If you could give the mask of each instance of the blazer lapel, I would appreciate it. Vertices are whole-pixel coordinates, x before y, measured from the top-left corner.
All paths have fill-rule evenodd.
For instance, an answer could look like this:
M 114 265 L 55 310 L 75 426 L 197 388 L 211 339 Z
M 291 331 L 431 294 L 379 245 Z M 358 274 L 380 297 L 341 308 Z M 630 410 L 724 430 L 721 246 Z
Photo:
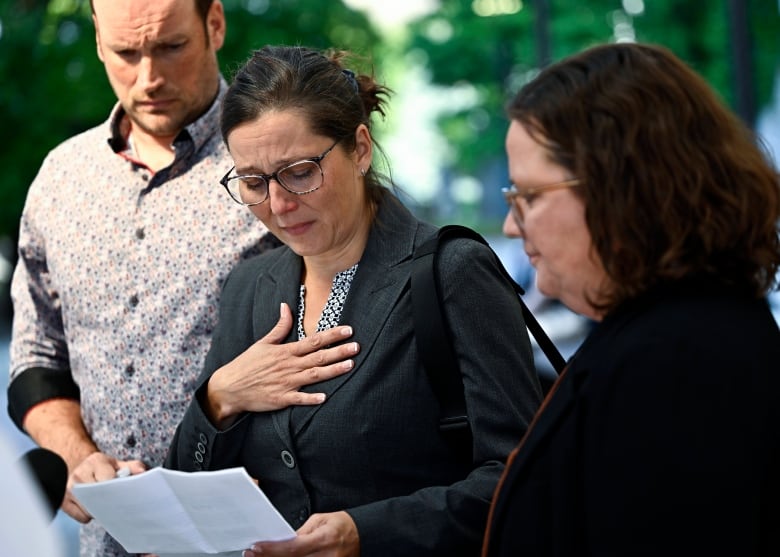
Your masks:
M 266 272 L 259 276 L 256 282 L 253 312 L 253 326 L 256 339 L 260 339 L 268 333 L 278 321 L 280 304 L 284 302 L 288 304 L 293 314 L 293 325 L 290 332 L 284 342 L 291 342 L 297 340 L 296 317 L 301 271 L 301 258 L 284 246 L 285 252 L 270 266 Z M 272 413 L 272 419 L 277 432 L 287 446 L 292 445 L 292 440 L 290 424 L 290 414 L 293 407 L 288 407 Z
M 343 308 L 340 323 L 353 326 L 354 336 L 350 341 L 358 341 L 361 346 L 360 352 L 354 357 L 355 367 L 349 373 L 302 389 L 308 391 L 324 392 L 328 398 L 358 374 L 368 372 L 368 368 L 377 365 L 371 349 L 388 318 L 408 284 L 411 258 L 419 222 L 404 208 L 395 204 L 394 199 L 388 196 L 380 207 L 376 222 L 372 228 L 367 245 Z M 294 412 L 293 435 L 297 434 L 312 418 L 323 405 L 296 407 Z

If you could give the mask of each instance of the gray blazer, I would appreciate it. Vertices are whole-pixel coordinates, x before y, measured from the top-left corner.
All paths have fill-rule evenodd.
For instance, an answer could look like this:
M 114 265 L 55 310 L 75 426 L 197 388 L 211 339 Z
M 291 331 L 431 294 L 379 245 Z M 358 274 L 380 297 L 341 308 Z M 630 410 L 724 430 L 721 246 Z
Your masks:
M 507 456 L 523 435 L 541 399 L 527 332 L 512 288 L 499 273 L 490 250 L 476 242 L 459 238 L 445 243 L 438 260 L 445 311 L 459 361 L 474 440 L 472 461 L 456 456 L 438 431 L 438 403 L 415 347 L 409 289 L 412 248 L 433 234 L 436 228 L 418 221 L 389 192 L 384 198 L 342 312 L 341 322 L 352 326 L 361 350 L 350 373 L 306 388 L 328 394 L 323 405 L 290 407 L 279 411 L 247 414 L 226 431 L 215 430 L 198 401 L 211 374 L 268 332 L 278 319 L 280 303 L 285 302 L 296 312 L 303 260 L 284 246 L 240 264 L 228 278 L 222 295 L 219 321 L 197 393 L 177 431 L 165 466 L 189 471 L 244 466 L 292 527 L 299 528 L 311 514 L 346 510 L 357 524 L 363 556 L 478 555 L 492 496 Z M 295 339 L 295 326 L 287 341 Z

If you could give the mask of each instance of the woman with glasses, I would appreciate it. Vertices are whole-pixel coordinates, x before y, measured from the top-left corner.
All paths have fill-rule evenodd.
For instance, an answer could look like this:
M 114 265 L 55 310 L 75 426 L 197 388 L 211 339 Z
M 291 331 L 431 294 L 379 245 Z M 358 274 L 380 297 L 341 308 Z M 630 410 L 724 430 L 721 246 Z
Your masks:
M 513 98 L 507 110 L 511 121 L 506 139 L 511 187 L 505 191 L 510 208 L 503 228 L 508 235 L 520 237 L 537 274 L 538 289 L 597 322 L 564 371 L 510 460 L 493 503 L 483 556 L 732 555 L 780 555 L 780 332 L 766 302 L 780 264 L 780 180 L 751 132 L 723 106 L 705 82 L 668 50 L 650 45 L 617 44 L 595 47 L 548 67 Z
M 512 287 L 502 277 L 492 251 L 472 240 L 454 239 L 441 246 L 437 268 L 445 315 L 459 364 L 473 441 L 464 454 L 439 429 L 439 402 L 416 349 L 409 284 L 414 247 L 436 234 L 435 227 L 417 220 L 385 185 L 375 166 L 376 147 L 371 131 L 371 114 L 384 115 L 388 90 L 368 75 L 358 75 L 343 67 L 346 53 L 324 54 L 302 47 L 266 47 L 256 52 L 235 77 L 222 105 L 222 132 L 235 165 L 220 181 L 234 201 L 246 206 L 286 245 L 239 266 L 225 282 L 218 327 L 196 395 L 177 432 L 166 466 L 186 470 L 213 470 L 243 465 L 298 535 L 291 541 L 257 543 L 254 555 L 400 556 L 478 555 L 491 498 L 508 454 L 520 439 L 541 398 L 527 334 Z M 349 349 L 341 375 L 322 376 L 320 366 L 331 366 L 340 356 L 313 358 L 302 348 L 316 331 L 347 330 L 328 350 Z M 304 387 L 280 393 L 278 376 L 289 370 L 289 381 Z M 508 335 L 519 341 L 497 351 L 495 341 Z

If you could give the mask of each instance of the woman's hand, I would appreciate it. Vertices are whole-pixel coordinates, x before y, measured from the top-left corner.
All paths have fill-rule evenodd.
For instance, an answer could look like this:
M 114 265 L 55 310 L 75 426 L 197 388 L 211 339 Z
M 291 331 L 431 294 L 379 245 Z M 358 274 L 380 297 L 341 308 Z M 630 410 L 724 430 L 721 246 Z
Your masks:
M 350 515 L 343 511 L 338 512 L 312 515 L 297 532 L 297 537 L 291 540 L 278 542 L 260 542 L 255 544 L 243 553 L 243 557 L 272 557 L 276 556 L 293 557 L 315 556 L 322 557 L 358 557 L 360 553 L 359 535 L 355 524 Z
M 217 370 L 209 380 L 204 408 L 212 422 L 222 430 L 229 426 L 241 412 L 262 412 L 280 409 L 292 405 L 315 405 L 325 401 L 325 393 L 305 393 L 298 390 L 303 386 L 333 378 L 348 372 L 354 367 L 353 356 L 359 352 L 360 346 L 354 342 L 327 347 L 352 336 L 352 327 L 341 326 L 317 333 L 296 342 L 281 344 L 290 332 L 293 324 L 292 312 L 286 304 L 281 304 L 279 321 L 270 332 L 229 363 Z

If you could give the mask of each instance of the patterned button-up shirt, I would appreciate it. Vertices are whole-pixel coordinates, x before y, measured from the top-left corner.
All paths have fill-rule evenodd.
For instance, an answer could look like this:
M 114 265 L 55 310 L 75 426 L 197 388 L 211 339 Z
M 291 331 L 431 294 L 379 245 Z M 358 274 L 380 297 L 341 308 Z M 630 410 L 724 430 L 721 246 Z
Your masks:
M 219 96 L 207 113 L 179 134 L 174 144 L 176 156 L 172 165 L 156 173 L 134 160 L 123 134 L 123 112 L 117 104 L 108 122 L 67 140 L 47 156 L 28 193 L 20 227 L 19 258 L 12 282 L 14 317 L 11 350 L 9 409 L 18 426 L 27 410 L 39 402 L 58 397 L 80 397 L 83 422 L 99 450 L 120 459 L 140 459 L 150 466 L 161 465 L 176 427 L 189 402 L 216 324 L 218 298 L 225 276 L 238 261 L 277 243 L 250 211 L 234 202 L 217 181 L 232 164 L 218 130 L 219 101 L 227 85 L 222 81 Z M 91 522 L 81 536 L 82 555 L 123 555 L 118 546 Z

